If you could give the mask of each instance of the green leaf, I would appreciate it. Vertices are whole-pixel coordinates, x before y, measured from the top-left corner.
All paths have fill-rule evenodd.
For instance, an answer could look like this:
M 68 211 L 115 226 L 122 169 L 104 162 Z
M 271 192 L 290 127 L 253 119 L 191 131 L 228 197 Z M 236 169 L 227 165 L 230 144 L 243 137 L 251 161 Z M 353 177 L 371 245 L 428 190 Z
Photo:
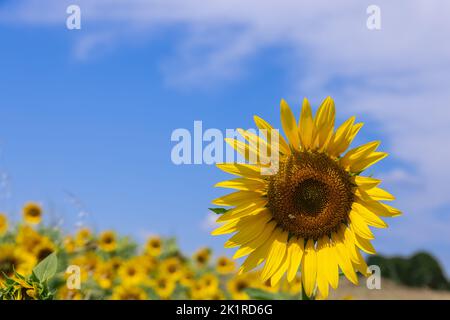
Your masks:
M 33 269 L 33 273 L 40 282 L 44 282 L 54 276 L 57 270 L 57 257 L 55 252 L 54 252 L 48 256 L 43 260 Z
M 228 210 L 229 209 L 221 208 L 210 208 L 208 209 L 217 214 L 223 214 L 227 212 Z
M 274 300 L 278 298 L 277 295 L 277 294 L 270 293 L 260 289 L 254 288 L 248 288 L 244 291 L 249 295 L 250 299 L 259 300 Z

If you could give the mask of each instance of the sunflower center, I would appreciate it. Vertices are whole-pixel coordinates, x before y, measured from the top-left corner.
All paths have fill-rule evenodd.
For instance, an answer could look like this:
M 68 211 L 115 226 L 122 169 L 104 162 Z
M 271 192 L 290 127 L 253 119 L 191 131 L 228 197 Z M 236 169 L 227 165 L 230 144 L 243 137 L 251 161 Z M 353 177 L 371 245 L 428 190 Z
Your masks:
M 328 189 L 326 184 L 318 180 L 311 178 L 303 181 L 298 184 L 294 191 L 295 195 L 294 200 L 299 212 L 303 212 L 308 215 L 312 216 L 316 216 L 320 214 L 324 209 L 327 203 L 328 193 Z
M 354 186 L 351 181 L 348 173 L 333 160 L 323 153 L 312 152 L 296 152 L 280 164 L 278 173 L 269 178 L 268 201 L 268 206 L 279 226 L 293 235 L 305 238 L 317 239 L 337 230 L 341 224 L 346 222 L 354 199 Z

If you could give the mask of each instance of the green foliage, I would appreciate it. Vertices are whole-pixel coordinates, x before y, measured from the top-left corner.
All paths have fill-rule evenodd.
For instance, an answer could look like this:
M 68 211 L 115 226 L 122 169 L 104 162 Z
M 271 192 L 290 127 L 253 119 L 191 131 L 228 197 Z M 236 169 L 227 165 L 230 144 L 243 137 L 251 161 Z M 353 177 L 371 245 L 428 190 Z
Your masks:
M 49 288 L 48 284 L 48 280 L 52 279 L 56 273 L 58 264 L 56 254 L 52 253 L 37 265 L 36 265 L 30 277 L 26 277 L 16 272 L 15 272 L 13 277 L 9 277 L 5 275 L 5 280 L 1 289 L 0 287 L 0 300 L 52 300 L 54 295 Z
M 37 265 L 35 267 L 33 270 L 33 273 L 40 282 L 45 282 L 54 276 L 57 270 L 57 264 L 58 266 L 57 260 L 56 253 L 54 252 L 48 256 Z
M 209 210 L 210 210 L 216 214 L 223 214 L 227 212 L 228 210 L 229 209 L 221 208 L 209 208 Z
M 378 265 L 381 270 L 381 275 L 385 278 L 390 279 L 400 284 L 413 287 L 426 287 L 439 290 L 450 290 L 450 283 L 445 276 L 442 268 L 437 260 L 433 256 L 426 252 L 419 252 L 408 258 L 402 257 L 396 257 L 372 256 L 368 258 L 368 265 Z

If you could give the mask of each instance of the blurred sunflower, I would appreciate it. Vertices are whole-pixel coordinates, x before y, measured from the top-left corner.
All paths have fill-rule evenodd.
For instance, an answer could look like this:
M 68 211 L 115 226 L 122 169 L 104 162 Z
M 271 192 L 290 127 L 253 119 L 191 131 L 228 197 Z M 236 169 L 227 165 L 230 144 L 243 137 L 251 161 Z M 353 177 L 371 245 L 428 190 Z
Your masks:
M 116 276 L 116 271 L 113 264 L 110 259 L 110 261 L 104 262 L 99 263 L 96 268 L 93 275 L 94 280 L 97 282 L 102 289 L 110 289 L 113 285 L 114 280 Z
M 227 288 L 233 300 L 245 300 L 249 299 L 249 297 L 245 290 L 251 287 L 252 283 L 252 278 L 251 280 L 250 274 L 245 274 L 241 275 L 238 275 L 230 279 L 227 283 Z
M 75 246 L 78 248 L 82 248 L 88 245 L 88 243 L 92 240 L 93 236 L 91 230 L 88 228 L 82 228 L 78 230 L 75 236 Z
M 162 275 L 164 275 L 173 280 L 177 280 L 181 278 L 183 274 L 183 267 L 179 258 L 175 257 L 171 257 L 162 261 L 160 265 L 160 271 Z
M 44 236 L 39 233 L 32 228 L 31 226 L 27 225 L 21 225 L 19 228 L 15 238 L 16 238 L 16 242 L 18 246 L 31 253 L 35 250 L 35 248 L 41 244 L 44 240 Z
M 194 253 L 193 258 L 193 259 L 199 267 L 205 267 L 208 263 L 210 259 L 210 256 L 211 252 L 209 248 L 203 248 Z
M 112 294 L 112 299 L 115 300 L 145 300 L 147 299 L 147 295 L 144 289 L 141 288 L 137 286 L 127 286 L 121 285 L 114 288 Z
M 8 220 L 5 214 L 0 213 L 0 236 L 2 236 L 7 232 L 8 228 Z
M 255 164 L 217 164 L 221 170 L 240 177 L 232 180 L 220 182 L 216 186 L 239 190 L 214 200 L 214 205 L 234 207 L 217 219 L 224 224 L 211 233 L 217 235 L 238 232 L 226 242 L 225 247 L 239 247 L 234 258 L 248 256 L 240 268 L 241 273 L 254 269 L 264 262 L 261 274 L 262 282 L 270 280 L 271 286 L 276 286 L 285 273 L 289 282 L 294 280 L 300 267 L 304 291 L 309 297 L 314 294 L 317 287 L 322 297 L 328 297 L 329 285 L 337 289 L 340 269 L 353 284 L 358 282 L 356 271 L 367 276 L 367 267 L 360 250 L 373 255 L 375 251 L 370 241 L 375 238 L 369 226 L 383 228 L 388 226 L 379 216 L 390 217 L 401 215 L 400 211 L 382 202 L 395 199 L 390 193 L 378 187 L 381 181 L 372 177 L 360 175 L 365 169 L 386 157 L 387 153 L 377 151 L 380 141 L 371 142 L 345 152 L 362 126 L 352 116 L 334 131 L 335 109 L 333 100 L 329 97 L 322 102 L 314 118 L 309 101 L 305 98 L 298 123 L 286 101 L 281 100 L 281 123 L 288 140 L 277 134 L 276 130 L 261 118 L 255 116 L 255 122 L 266 140 L 248 131 L 238 130 L 248 144 L 233 138 L 225 140 L 248 160 L 257 159 Z M 271 163 L 267 156 L 278 154 L 278 161 Z M 270 165 L 277 165 L 278 170 L 270 170 Z
M 36 203 L 32 202 L 28 202 L 23 208 L 23 217 L 25 222 L 32 224 L 38 224 L 41 222 L 42 218 L 42 209 L 40 205 Z
M 204 292 L 205 298 L 210 298 L 216 294 L 216 293 L 219 289 L 219 280 L 214 274 L 208 273 L 203 275 L 202 276 L 199 280 L 199 282 L 201 285 Z
M 82 300 L 83 297 L 82 294 L 81 290 L 75 289 L 67 289 L 69 288 L 65 285 L 61 287 L 60 287 L 57 292 L 57 296 L 58 300 Z
M 192 287 L 195 282 L 195 275 L 193 271 L 189 269 L 185 268 L 186 269 L 182 271 L 182 275 L 180 279 L 179 280 L 180 284 L 184 286 L 189 288 Z
M 76 246 L 74 238 L 72 236 L 68 235 L 69 236 L 64 237 L 63 244 L 64 249 L 69 253 L 73 253 L 75 250 Z
M 14 276 L 14 270 L 22 275 L 29 275 L 36 262 L 34 256 L 19 247 L 17 247 L 12 244 L 0 244 L 0 283 L 4 276 L 5 275 L 9 277 Z
M 147 275 L 145 270 L 142 265 L 134 259 L 130 260 L 126 261 L 120 266 L 118 270 L 118 274 L 122 282 L 126 286 L 132 286 L 141 284 L 147 281 Z
M 98 242 L 98 245 L 100 249 L 106 252 L 111 252 L 117 249 L 117 242 L 116 235 L 114 231 L 105 231 L 100 234 Z
M 150 237 L 147 241 L 145 248 L 147 254 L 154 257 L 158 257 L 161 254 L 162 250 L 162 242 L 160 238 L 158 237 Z
M 32 251 L 38 262 L 41 261 L 56 250 L 56 247 L 54 243 L 47 237 L 43 237 L 43 239 L 39 244 L 34 247 Z
M 218 258 L 216 264 L 216 270 L 218 273 L 223 275 L 233 273 L 235 270 L 235 262 L 231 259 L 225 256 L 222 256 Z
M 87 253 L 80 255 L 77 256 L 71 259 L 70 260 L 70 265 L 76 265 L 80 267 L 81 271 L 81 281 L 85 281 L 87 280 L 89 276 L 93 275 L 99 263 L 101 262 L 98 256 L 93 252 L 87 252 Z M 65 274 L 66 276 L 69 274 Z
M 166 275 L 162 275 L 155 280 L 152 287 L 153 287 L 158 296 L 162 298 L 162 299 L 166 299 L 170 298 L 176 287 L 176 283 L 174 279 Z

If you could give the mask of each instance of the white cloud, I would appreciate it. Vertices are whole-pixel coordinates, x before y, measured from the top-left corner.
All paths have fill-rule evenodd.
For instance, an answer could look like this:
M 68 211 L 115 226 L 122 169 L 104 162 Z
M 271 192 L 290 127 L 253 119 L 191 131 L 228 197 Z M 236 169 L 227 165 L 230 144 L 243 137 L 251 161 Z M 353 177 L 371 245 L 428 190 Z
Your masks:
M 381 8 L 382 28 L 379 32 L 366 29 L 366 8 L 371 3 L 359 0 L 335 2 L 332 6 L 329 1 L 284 1 L 230 0 L 226 1 L 182 0 L 149 1 L 79 0 L 83 22 L 82 37 L 77 50 L 83 58 L 106 41 L 121 41 L 133 36 L 144 38 L 173 26 L 181 26 L 184 35 L 175 49 L 175 54 L 163 62 L 163 73 L 168 84 L 178 86 L 199 86 L 234 78 L 243 72 L 246 60 L 263 48 L 284 44 L 290 50 L 289 65 L 285 72 L 293 79 L 292 96 L 299 100 L 299 96 L 311 95 L 316 101 L 332 92 L 343 114 L 355 113 L 363 118 L 373 119 L 378 125 L 379 133 L 386 136 L 387 146 L 394 160 L 400 163 L 397 169 L 387 173 L 386 186 L 391 187 L 399 196 L 398 204 L 408 217 L 397 234 L 405 239 L 413 237 L 421 230 L 432 233 L 450 247 L 450 239 L 445 232 L 450 226 L 449 221 L 442 221 L 433 211 L 449 203 L 447 185 L 450 180 L 450 150 L 447 146 L 450 135 L 450 44 L 447 40 L 450 29 L 450 2 L 413 0 L 393 1 L 379 0 L 375 3 Z M 58 0 L 36 0 L 23 2 L 0 13 L 0 21 L 15 23 L 50 24 L 64 28 L 66 2 Z M 109 31 L 113 36 L 107 37 Z

